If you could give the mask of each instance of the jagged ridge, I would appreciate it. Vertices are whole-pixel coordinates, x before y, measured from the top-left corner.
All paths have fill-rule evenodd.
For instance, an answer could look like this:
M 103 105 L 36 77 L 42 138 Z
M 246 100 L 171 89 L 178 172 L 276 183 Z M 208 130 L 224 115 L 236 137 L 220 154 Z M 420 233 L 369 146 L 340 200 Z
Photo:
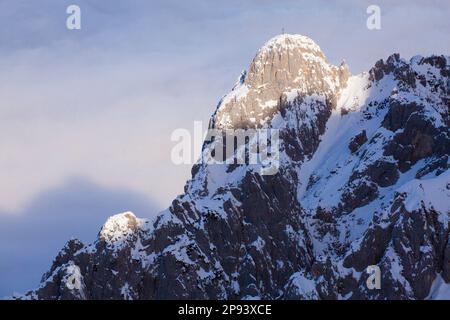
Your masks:
M 152 221 L 140 220 L 130 213 L 112 217 L 103 228 L 96 242 L 86 246 L 75 240 L 68 242 L 44 277 L 40 287 L 20 298 L 51 299 L 300 299 L 416 299 L 449 297 L 450 266 L 449 219 L 450 210 L 449 161 L 450 58 L 442 56 L 415 57 L 408 62 L 395 55 L 380 61 L 367 73 L 351 77 L 345 64 L 338 67 L 329 64 L 320 49 L 311 39 L 296 35 L 282 35 L 271 40 L 259 51 L 247 72 L 243 74 L 231 93 L 222 99 L 210 122 L 213 128 L 270 127 L 280 129 L 281 149 L 279 174 L 262 177 L 254 167 L 243 165 L 215 166 L 198 163 L 192 168 L 192 179 L 186 184 L 185 193 L 175 199 L 169 208 Z M 367 290 L 365 267 L 378 264 L 382 271 L 382 289 Z M 70 290 L 66 286 L 68 266 L 80 266 L 81 288 Z

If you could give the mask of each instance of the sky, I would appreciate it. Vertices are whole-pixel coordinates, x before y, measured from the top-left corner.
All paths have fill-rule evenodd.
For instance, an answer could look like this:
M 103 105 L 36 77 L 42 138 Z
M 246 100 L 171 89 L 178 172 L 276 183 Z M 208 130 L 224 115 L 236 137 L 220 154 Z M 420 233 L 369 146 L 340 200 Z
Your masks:
M 279 1 L 257 0 L 252 1 L 170 0 L 158 1 L 136 0 L 0 0 L 0 297 L 35 287 L 58 251 L 70 237 L 75 237 L 87 242 L 94 240 L 103 222 L 111 215 L 130 210 L 140 217 L 151 217 L 168 207 L 177 194 L 182 193 L 184 184 L 190 175 L 190 166 L 171 164 L 170 152 L 175 143 L 170 140 L 171 133 L 179 127 L 193 131 L 194 121 L 203 121 L 206 125 L 220 98 L 230 90 L 242 70 L 247 68 L 256 52 L 265 42 L 282 31 L 307 35 L 319 44 L 331 63 L 339 64 L 344 58 L 353 74 L 369 70 L 376 61 L 396 52 L 409 59 L 412 55 L 450 54 L 450 1 L 324 1 Z M 66 25 L 66 7 L 76 3 L 81 9 L 81 30 L 67 30 Z M 377 4 L 381 10 L 381 30 L 369 30 L 366 26 L 367 6 Z

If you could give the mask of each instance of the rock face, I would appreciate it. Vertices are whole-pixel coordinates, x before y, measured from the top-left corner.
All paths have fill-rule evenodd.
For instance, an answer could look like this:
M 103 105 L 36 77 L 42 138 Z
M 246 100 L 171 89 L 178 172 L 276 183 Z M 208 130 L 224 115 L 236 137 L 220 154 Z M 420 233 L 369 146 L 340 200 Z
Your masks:
M 368 73 L 350 76 L 347 65 L 331 66 L 318 46 L 310 39 L 297 35 L 281 35 L 271 40 L 259 51 L 247 72 L 243 73 L 233 90 L 221 100 L 211 120 L 211 127 L 218 129 L 273 128 L 280 131 L 280 168 L 276 175 L 261 175 L 257 165 L 211 165 L 199 163 L 192 168 L 192 179 L 187 182 L 184 194 L 176 198 L 168 209 L 150 221 L 136 218 L 131 212 L 111 217 L 103 227 L 94 243 L 85 245 L 75 240 L 69 241 L 54 261 L 39 287 L 18 298 L 47 299 L 421 299 L 450 298 L 450 247 L 449 232 L 450 210 L 449 130 L 450 86 L 450 58 L 442 56 L 418 57 L 405 61 L 396 54 L 378 62 Z M 380 267 L 381 289 L 368 289 L 367 266 Z M 205 143 L 203 152 L 208 152 L 211 144 Z M 76 275 L 78 286 L 69 283 Z
M 284 35 L 273 38 L 261 48 L 251 63 L 248 72 L 244 72 L 230 94 L 221 101 L 213 119 L 215 128 L 236 128 L 259 127 L 263 126 L 285 105 L 287 100 L 301 96 L 311 96 L 316 94 L 324 97 L 328 104 L 335 104 L 338 92 L 344 87 L 350 75 L 348 67 L 344 63 L 339 67 L 329 64 L 325 56 L 318 45 L 308 38 L 300 35 Z

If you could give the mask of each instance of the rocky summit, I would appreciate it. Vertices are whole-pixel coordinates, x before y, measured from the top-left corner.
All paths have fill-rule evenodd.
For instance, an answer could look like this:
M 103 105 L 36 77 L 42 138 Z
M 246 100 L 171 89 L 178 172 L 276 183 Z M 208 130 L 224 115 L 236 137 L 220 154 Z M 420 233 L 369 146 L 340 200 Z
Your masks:
M 215 129 L 271 128 L 280 130 L 280 168 L 276 175 L 261 175 L 255 167 L 244 164 L 210 165 L 199 162 L 192 167 L 192 177 L 186 184 L 184 194 L 177 197 L 167 209 L 151 220 L 139 219 L 129 212 L 111 217 L 102 228 L 95 242 L 87 245 L 71 239 L 54 260 L 38 288 L 15 298 L 24 299 L 437 299 L 450 298 L 450 176 L 449 163 L 450 56 L 414 57 L 408 61 L 395 54 L 378 62 L 367 72 L 352 76 L 345 62 L 338 66 L 331 65 L 317 44 L 309 38 L 298 35 L 280 35 L 270 40 L 259 50 L 247 71 L 243 73 L 230 93 L 221 100 L 211 119 L 210 126 Z M 380 288 L 367 286 L 372 275 L 366 271 L 370 266 L 380 268 Z

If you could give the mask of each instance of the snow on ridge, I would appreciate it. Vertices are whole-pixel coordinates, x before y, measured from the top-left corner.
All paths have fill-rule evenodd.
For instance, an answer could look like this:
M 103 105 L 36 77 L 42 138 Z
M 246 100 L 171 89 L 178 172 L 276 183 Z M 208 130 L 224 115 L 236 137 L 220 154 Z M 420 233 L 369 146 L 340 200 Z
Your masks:
M 115 249 L 119 249 L 139 230 L 145 226 L 148 220 L 143 219 L 139 219 L 131 212 L 125 212 L 120 214 L 115 215 L 109 218 L 103 226 L 100 232 L 99 237 L 100 239 L 105 241 L 108 245 L 114 247 Z
M 300 47 L 311 51 L 318 52 L 322 52 L 320 47 L 311 39 L 309 37 L 298 34 L 282 34 L 274 37 L 265 43 L 263 47 L 260 50 L 260 52 L 267 50 L 272 50 L 278 47 L 286 48 L 290 49 L 296 47 Z
M 290 101 L 299 96 L 309 96 L 314 94 L 323 95 L 329 98 L 336 95 L 345 85 L 350 73 L 347 65 L 336 66 L 329 63 L 318 45 L 307 37 L 300 35 L 290 35 L 284 34 L 275 37 L 267 42 L 257 53 L 247 71 L 242 73 L 232 90 L 221 99 L 213 117 L 213 122 L 216 128 L 223 128 L 262 127 L 270 122 L 278 111 L 280 104 L 286 99 Z
M 398 192 L 407 194 L 405 201 L 405 208 L 410 212 L 420 209 L 424 205 L 429 208 L 433 208 L 437 211 L 442 212 L 447 212 L 447 218 L 444 220 L 448 220 L 448 215 L 450 215 L 450 170 L 448 170 L 436 177 L 421 180 L 415 179 L 407 183 L 397 190 Z M 439 218 L 445 218 L 444 216 Z

